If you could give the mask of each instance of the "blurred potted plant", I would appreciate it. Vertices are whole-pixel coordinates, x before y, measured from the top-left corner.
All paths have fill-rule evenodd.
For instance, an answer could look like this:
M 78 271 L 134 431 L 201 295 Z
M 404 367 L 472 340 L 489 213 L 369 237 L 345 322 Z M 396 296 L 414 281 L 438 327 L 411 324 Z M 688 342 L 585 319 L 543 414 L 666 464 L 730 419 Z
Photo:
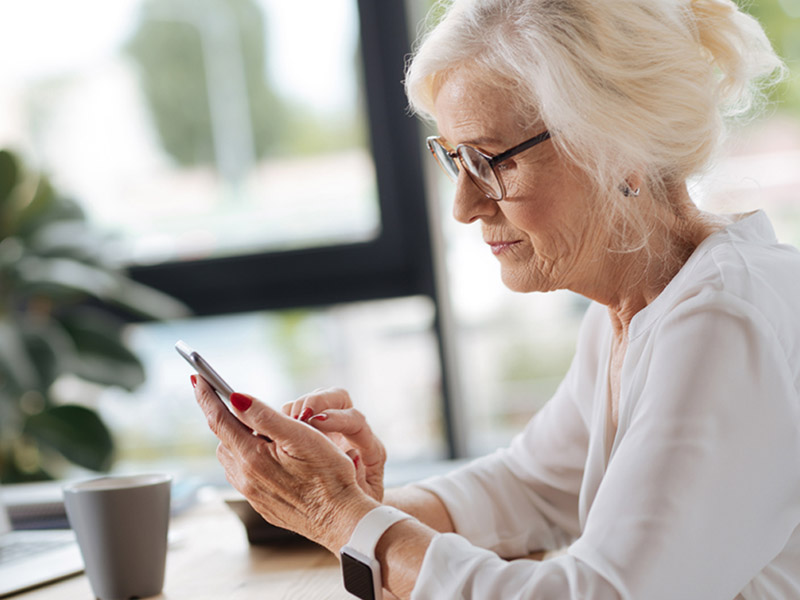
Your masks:
M 30 481 L 55 477 L 63 460 L 98 472 L 109 469 L 113 460 L 114 440 L 99 414 L 89 405 L 65 403 L 57 397 L 54 384 L 60 377 L 71 376 L 96 384 L 133 390 L 143 382 L 145 375 L 140 360 L 127 348 L 122 336 L 126 318 L 163 319 L 187 316 L 186 307 L 174 299 L 128 278 L 123 270 L 104 260 L 104 248 L 109 240 L 92 229 L 78 204 L 58 193 L 43 175 L 25 172 L 16 157 L 10 151 L 0 150 L 0 481 Z

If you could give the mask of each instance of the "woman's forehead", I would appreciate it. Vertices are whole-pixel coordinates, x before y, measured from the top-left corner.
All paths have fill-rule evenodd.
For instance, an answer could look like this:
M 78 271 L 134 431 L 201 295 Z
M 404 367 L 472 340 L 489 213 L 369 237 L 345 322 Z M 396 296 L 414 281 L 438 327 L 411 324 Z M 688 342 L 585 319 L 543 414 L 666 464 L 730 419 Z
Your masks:
M 475 143 L 479 140 L 484 141 L 488 138 L 498 139 L 503 137 L 508 108 L 503 106 L 485 85 L 472 78 L 453 75 L 443 82 L 438 91 L 435 101 L 435 115 L 440 134 L 452 143 Z
M 467 143 L 479 146 L 504 146 L 519 138 L 520 130 L 536 129 L 539 118 L 523 118 L 515 111 L 506 91 L 490 85 L 484 79 L 464 69 L 458 69 L 441 80 L 434 101 L 435 116 L 440 135 L 453 145 Z

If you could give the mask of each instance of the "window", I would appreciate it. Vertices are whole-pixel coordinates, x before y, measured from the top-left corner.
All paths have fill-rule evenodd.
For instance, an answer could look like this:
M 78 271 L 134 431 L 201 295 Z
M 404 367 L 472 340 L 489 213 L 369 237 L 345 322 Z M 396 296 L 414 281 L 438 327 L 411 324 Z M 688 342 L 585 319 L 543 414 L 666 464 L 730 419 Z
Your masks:
M 273 0 L 210 0 L 206 3 L 177 0 L 76 1 L 67 8 L 54 0 L 34 0 L 2 9 L 0 44 L 6 75 L 0 87 L 0 144 L 20 150 L 61 188 L 77 198 L 96 224 L 118 235 L 113 256 L 134 268 L 138 278 L 182 298 L 202 314 L 402 295 L 429 291 L 427 225 L 414 120 L 407 116 L 401 81 L 408 44 L 401 5 L 370 0 L 334 0 L 316 5 L 312 16 L 304 5 Z
M 403 3 L 378 0 L 337 0 L 309 5 L 271 0 L 126 0 L 110 3 L 99 0 L 77 0 L 67 8 L 55 0 L 34 0 L 0 9 L 0 43 L 6 76 L 0 84 L 0 145 L 20 150 L 27 162 L 51 175 L 55 185 L 77 199 L 97 226 L 114 233 L 113 258 L 129 267 L 135 278 L 184 300 L 196 314 L 192 324 L 140 324 L 131 329 L 131 340 L 150 365 L 156 381 L 162 376 L 149 356 L 161 356 L 160 326 L 195 332 L 204 340 L 208 329 L 240 331 L 259 357 L 271 356 L 274 336 L 246 336 L 253 323 L 290 323 L 299 318 L 345 337 L 356 315 L 368 322 L 374 312 L 411 314 L 405 327 L 420 334 L 398 336 L 419 339 L 419 355 L 436 361 L 422 378 L 425 388 L 408 401 L 433 403 L 420 417 L 417 433 L 424 436 L 411 454 L 454 455 L 454 435 L 449 428 L 446 367 L 439 367 L 443 353 L 438 289 L 435 281 L 416 120 L 407 115 L 401 77 L 409 45 Z M 105 408 L 113 420 L 121 404 L 113 402 Z M 67 380 L 65 395 L 79 389 Z
M 63 187 L 74 192 L 96 225 L 116 235 L 118 260 L 126 264 L 151 264 L 374 240 L 381 232 L 374 163 L 370 155 L 360 69 L 358 10 L 353 0 L 333 0 L 316 6 L 316 18 L 308 19 L 303 4 L 264 0 L 231 0 L 202 3 L 178 1 L 78 2 L 67 9 L 62 3 L 38 0 L 16 6 L 0 43 L 4 56 L 14 56 L 4 96 L 6 136 L 21 128 L 17 142 L 28 148 Z M 43 26 L 48 43 L 45 52 L 40 37 L 29 33 Z
M 118 459 L 122 466 L 153 460 L 169 460 L 176 471 L 189 472 L 194 461 L 203 469 L 213 455 L 217 442 L 208 432 L 203 415 L 196 407 L 189 380 L 192 371 L 171 347 L 177 339 L 189 340 L 234 388 L 249 392 L 275 407 L 320 387 L 344 386 L 386 446 L 393 464 L 441 457 L 447 453 L 442 432 L 440 373 L 433 322 L 433 304 L 429 298 L 419 296 L 397 299 L 361 302 L 316 309 L 250 312 L 130 326 L 128 341 L 145 363 L 147 382 L 132 395 L 114 387 L 103 391 L 98 402 L 102 416 L 119 438 Z M 81 401 L 93 392 L 77 381 L 61 381 L 60 397 Z

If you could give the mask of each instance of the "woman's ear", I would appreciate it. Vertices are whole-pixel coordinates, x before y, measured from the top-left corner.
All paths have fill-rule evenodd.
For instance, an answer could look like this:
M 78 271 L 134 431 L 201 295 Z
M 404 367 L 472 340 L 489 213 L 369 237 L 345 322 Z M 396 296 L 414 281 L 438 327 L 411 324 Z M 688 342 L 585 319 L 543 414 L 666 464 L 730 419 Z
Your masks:
M 642 182 L 642 178 L 638 175 L 632 174 L 627 177 L 619 187 L 620 190 L 625 197 L 638 197 L 640 193 Z

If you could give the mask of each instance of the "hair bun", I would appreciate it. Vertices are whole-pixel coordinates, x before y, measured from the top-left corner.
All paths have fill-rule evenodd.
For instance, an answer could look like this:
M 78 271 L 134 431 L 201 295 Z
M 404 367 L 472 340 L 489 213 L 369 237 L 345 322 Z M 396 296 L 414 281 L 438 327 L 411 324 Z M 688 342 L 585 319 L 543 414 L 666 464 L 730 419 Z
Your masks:
M 784 74 L 784 65 L 774 54 L 767 38 L 759 23 L 751 16 L 740 11 L 732 0 L 690 0 L 690 6 L 699 42 L 710 63 L 719 71 L 718 99 L 726 116 L 733 116 L 747 112 L 758 98 L 760 86 L 753 84 L 765 79 L 780 79 Z

